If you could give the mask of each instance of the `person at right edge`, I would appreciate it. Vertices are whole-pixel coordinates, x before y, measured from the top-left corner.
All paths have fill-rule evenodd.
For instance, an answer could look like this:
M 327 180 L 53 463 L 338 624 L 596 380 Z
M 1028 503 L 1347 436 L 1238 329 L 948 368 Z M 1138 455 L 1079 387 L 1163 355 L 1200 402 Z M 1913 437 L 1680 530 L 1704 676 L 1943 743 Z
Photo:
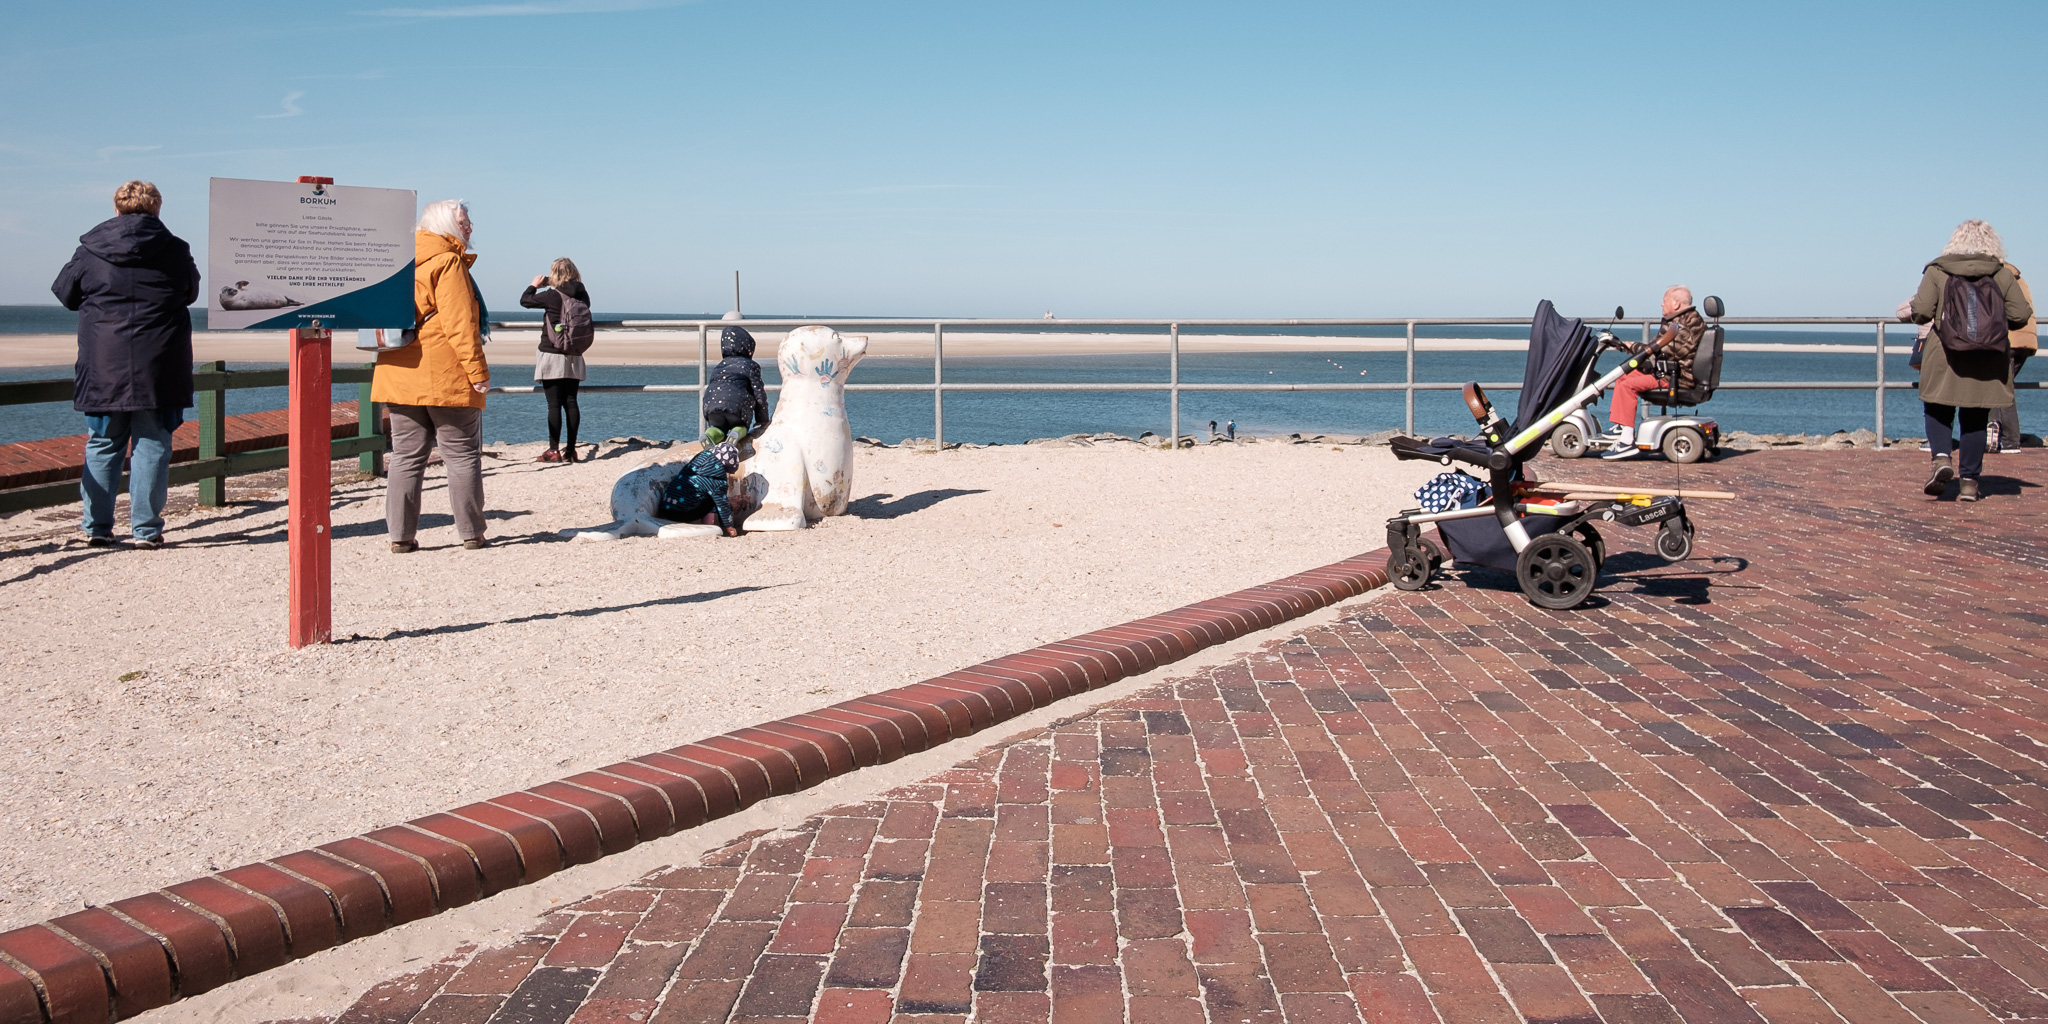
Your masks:
M 1993 410 L 1989 421 L 1996 434 L 1995 444 L 1987 431 L 1987 453 L 2010 453 L 2020 451 L 2022 432 L 2018 417 L 2016 404 Z M 2016 382 L 2023 365 L 2038 351 L 2038 327 L 2035 317 L 2030 317 L 2025 325 L 2010 332 L 2009 341 L 2013 370 L 2012 379 Z M 2030 287 L 2013 264 L 2007 262 L 2003 265 L 2017 279 L 2022 293 L 2031 305 L 2032 296 Z
M 1989 412 L 2014 403 L 2010 329 L 2023 327 L 2032 315 L 2032 306 L 2015 273 L 2004 264 L 2004 244 L 1990 224 L 1973 218 L 1958 225 L 1941 255 L 1925 266 L 1922 282 L 1911 303 L 1912 321 L 1933 326 L 1932 343 L 1923 347 L 1919 389 L 1933 466 L 1923 492 L 1939 498 L 1959 476 L 1958 501 L 1978 501 Z M 1959 447 L 1952 431 L 1960 418 L 1962 434 Z
M 416 552 L 423 475 L 432 450 L 438 445 L 445 465 L 453 520 L 465 550 L 486 547 L 481 466 L 481 423 L 490 373 L 482 351 L 485 308 L 468 271 L 476 254 L 465 252 L 473 229 L 465 202 L 444 199 L 425 206 L 417 225 L 415 273 L 416 343 L 379 353 L 372 380 L 372 401 L 389 404 L 391 447 L 386 502 L 387 529 L 393 554 Z

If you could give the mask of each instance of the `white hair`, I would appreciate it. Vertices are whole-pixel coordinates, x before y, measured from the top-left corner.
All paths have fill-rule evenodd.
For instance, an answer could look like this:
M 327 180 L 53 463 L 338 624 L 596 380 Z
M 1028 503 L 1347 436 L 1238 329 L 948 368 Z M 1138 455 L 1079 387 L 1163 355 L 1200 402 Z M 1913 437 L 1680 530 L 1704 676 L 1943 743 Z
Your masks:
M 1989 255 L 2003 262 L 2006 255 L 2002 240 L 1990 224 L 1982 220 L 1972 219 L 1963 222 L 1956 228 L 1943 251 L 1942 255 Z
M 1691 289 L 1687 286 L 1680 284 L 1668 287 L 1665 291 L 1665 295 L 1669 295 L 1674 292 L 1683 293 L 1685 300 L 1685 305 L 1691 305 L 1693 301 L 1693 294 Z
M 417 230 L 451 236 L 459 239 L 463 237 L 458 221 L 458 214 L 466 214 L 468 210 L 466 201 L 461 199 L 448 199 L 429 203 L 423 209 L 416 226 Z

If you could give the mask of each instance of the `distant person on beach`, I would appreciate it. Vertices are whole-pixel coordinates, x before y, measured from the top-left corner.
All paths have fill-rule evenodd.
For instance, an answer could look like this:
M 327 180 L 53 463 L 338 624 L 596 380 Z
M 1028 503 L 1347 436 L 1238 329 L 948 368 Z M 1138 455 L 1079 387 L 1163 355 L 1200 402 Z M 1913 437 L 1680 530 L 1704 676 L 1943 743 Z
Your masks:
M 594 338 L 589 297 L 575 264 L 567 257 L 555 259 L 546 275 L 537 275 L 519 297 L 520 306 L 545 310 L 533 379 L 541 385 L 546 396 L 549 445 L 538 461 L 577 462 L 576 438 L 581 420 L 576 391 L 586 376 L 585 354 Z M 566 419 L 566 447 L 560 444 Z
M 114 507 L 124 461 L 129 461 L 131 539 L 137 548 L 161 547 L 173 433 L 194 401 L 190 307 L 199 295 L 201 278 L 187 243 L 171 233 L 159 218 L 163 196 L 151 182 L 128 181 L 114 195 L 115 216 L 90 230 L 51 287 L 65 308 L 79 313 L 73 406 L 86 415 L 89 430 L 80 485 L 85 541 L 90 547 L 112 546 Z
M 416 227 L 415 295 L 417 343 L 379 352 L 373 376 L 372 401 L 388 404 L 392 445 L 386 503 L 387 530 L 394 554 L 417 551 L 416 537 L 424 472 L 431 452 L 438 445 L 447 473 L 449 499 L 457 532 L 466 550 L 486 547 L 481 470 L 481 422 L 490 375 L 483 351 L 486 310 L 469 272 L 477 256 L 466 251 L 473 230 L 468 209 L 462 200 L 442 200 L 426 205 Z
M 726 325 L 721 332 L 720 343 L 722 360 L 710 370 L 703 398 L 705 423 L 722 431 L 735 445 L 750 432 L 757 432 L 769 424 L 770 414 L 761 369 L 753 357 L 756 347 L 755 340 L 744 327 Z
M 1692 304 L 1692 294 L 1686 286 L 1673 286 L 1664 293 L 1661 307 L 1662 323 L 1659 336 L 1641 352 L 1655 349 L 1659 358 L 1672 360 L 1676 366 L 1675 381 L 1666 382 L 1642 370 L 1631 370 L 1616 381 L 1610 405 L 1610 426 L 1603 439 L 1612 443 L 1612 450 L 1602 457 L 1609 460 L 1633 458 L 1642 452 L 1635 445 L 1635 428 L 1640 394 L 1666 386 L 1682 389 L 1694 386 L 1692 362 L 1706 329 L 1705 321 Z
M 1980 478 L 1990 411 L 2014 404 L 2013 365 L 2009 331 L 2026 326 L 2034 311 L 2017 273 L 2005 263 L 2003 242 L 1989 223 L 1972 219 L 1959 224 L 1941 255 L 1924 267 L 1923 280 L 1910 306 L 1913 322 L 1933 325 L 1932 340 L 1923 346 L 1919 388 L 1933 467 L 1923 492 L 1938 498 L 1959 476 L 1958 501 L 1976 501 L 1981 497 Z M 1957 445 L 1952 431 L 1959 417 L 1961 422 L 1960 460 L 1951 460 Z
M 705 448 L 693 458 L 684 472 L 675 477 L 665 488 L 655 516 L 675 522 L 717 524 L 728 538 L 738 536 L 729 500 L 729 479 L 739 462 L 737 447 L 722 429 L 714 426 L 705 429 Z
M 2015 403 L 1992 411 L 1990 424 L 1996 427 L 1997 441 L 1993 445 L 1987 431 L 1987 452 L 2013 453 L 2021 450 L 2020 442 L 2022 434 Z M 2009 331 L 2009 342 L 2013 370 L 2012 379 L 2016 382 L 2022 366 L 2038 351 L 2038 327 L 2035 317 L 2030 316 L 2025 326 Z M 2031 307 L 2031 290 L 2016 267 L 2008 261 L 2005 266 L 2013 275 Z

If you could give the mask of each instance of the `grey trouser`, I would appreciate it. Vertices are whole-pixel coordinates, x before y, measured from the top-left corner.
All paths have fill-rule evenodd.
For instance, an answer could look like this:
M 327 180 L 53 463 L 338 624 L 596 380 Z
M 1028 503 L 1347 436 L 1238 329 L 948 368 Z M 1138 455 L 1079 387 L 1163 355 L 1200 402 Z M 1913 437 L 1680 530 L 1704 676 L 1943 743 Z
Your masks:
M 431 451 L 438 445 L 447 474 L 449 498 L 457 533 L 463 541 L 484 537 L 485 531 L 480 455 L 482 410 L 464 407 L 388 405 L 393 450 L 389 458 L 386 507 L 387 533 L 393 542 L 413 542 L 420 514 L 422 482 Z
M 2016 405 L 1994 410 L 1991 419 L 2000 425 L 2001 446 L 2018 445 L 2021 435 L 2021 428 L 2017 414 Z M 2016 381 L 2020 369 L 2033 354 L 2033 350 L 2015 349 L 2011 353 L 2014 370 L 2013 375 Z

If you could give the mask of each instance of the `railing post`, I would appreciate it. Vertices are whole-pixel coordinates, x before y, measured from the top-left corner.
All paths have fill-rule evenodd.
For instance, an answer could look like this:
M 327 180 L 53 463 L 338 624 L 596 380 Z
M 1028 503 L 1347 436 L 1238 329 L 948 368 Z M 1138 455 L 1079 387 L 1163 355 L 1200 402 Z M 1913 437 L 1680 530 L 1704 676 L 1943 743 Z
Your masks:
M 1415 354 L 1416 350 L 1415 323 L 1412 319 L 1406 323 L 1406 386 L 1405 433 L 1411 436 L 1415 433 L 1415 416 L 1414 412 L 1415 394 Z
M 1179 344 L 1178 323 L 1170 325 L 1169 347 L 1170 391 L 1170 431 L 1168 437 L 1168 449 L 1178 449 L 1180 407 L 1179 374 Z
M 364 381 L 358 383 L 358 438 L 379 437 L 381 424 L 376 403 L 372 399 L 372 381 Z M 373 476 L 382 476 L 384 472 L 384 451 L 380 449 L 359 453 L 359 472 Z M 375 363 L 365 365 L 374 374 Z
M 1886 406 L 1887 402 L 1886 385 L 1887 376 L 1886 357 L 1886 324 L 1881 320 L 1876 323 L 1876 374 L 1875 431 L 1877 435 L 1877 447 L 1881 450 L 1886 447 Z
M 934 450 L 941 453 L 944 449 L 943 382 L 943 325 L 934 323 L 933 328 L 933 364 L 934 380 L 933 387 L 934 409 Z
M 225 413 L 224 409 L 225 381 L 217 376 L 212 387 L 197 391 L 198 448 L 197 459 L 203 461 L 222 457 L 224 453 Z M 226 504 L 225 494 L 226 474 L 223 470 L 220 474 L 201 478 L 198 483 L 198 504 L 207 507 L 220 507 Z M 204 373 L 225 374 L 228 364 L 224 361 L 213 361 L 204 365 Z
M 697 390 L 697 438 L 702 440 L 706 426 L 705 404 L 708 369 L 708 326 L 700 322 L 698 329 L 700 351 L 699 356 Z

